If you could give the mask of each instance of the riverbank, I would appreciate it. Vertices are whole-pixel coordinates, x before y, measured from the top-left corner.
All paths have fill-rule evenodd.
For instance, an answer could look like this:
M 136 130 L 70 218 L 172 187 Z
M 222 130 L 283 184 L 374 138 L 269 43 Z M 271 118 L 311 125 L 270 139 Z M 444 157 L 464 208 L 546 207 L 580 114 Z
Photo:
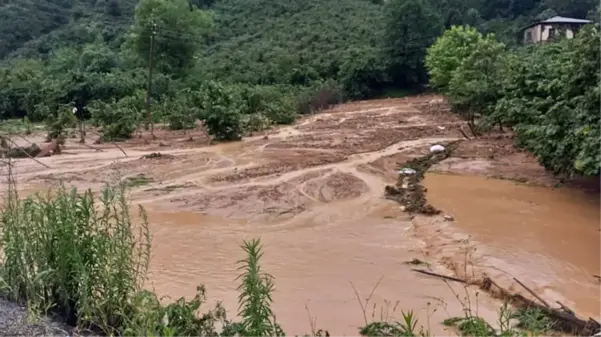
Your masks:
M 27 307 L 19 305 L 13 302 L 0 298 L 0 336 L 71 336 L 73 328 L 50 318 L 45 316 L 30 319 Z

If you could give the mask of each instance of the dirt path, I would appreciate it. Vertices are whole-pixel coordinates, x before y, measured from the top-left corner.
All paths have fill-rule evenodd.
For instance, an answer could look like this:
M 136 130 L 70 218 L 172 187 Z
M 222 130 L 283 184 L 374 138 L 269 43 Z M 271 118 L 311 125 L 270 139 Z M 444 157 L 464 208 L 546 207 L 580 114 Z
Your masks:
M 99 189 L 105 182 L 130 178 L 132 202 L 143 204 L 149 212 L 154 238 L 151 280 L 157 292 L 174 297 L 193 295 L 196 283 L 205 283 L 211 298 L 223 300 L 226 308 L 236 311 L 235 262 L 240 258 L 238 246 L 243 238 L 261 237 L 265 244 L 265 269 L 276 277 L 276 310 L 279 320 L 289 333 L 305 333 L 310 329 L 306 306 L 317 319 L 317 324 L 335 334 L 355 334 L 364 319 L 350 282 L 365 296 L 382 276 L 382 281 L 375 294 L 375 316 L 387 315 L 398 320 L 401 310 L 418 310 L 423 325 L 430 316 L 433 332 L 445 332 L 436 324 L 452 314 L 461 314 L 461 306 L 448 286 L 438 280 L 414 274 L 404 262 L 415 258 L 428 259 L 434 269 L 445 270 L 449 254 L 432 254 L 432 231 L 420 231 L 418 227 L 441 219 L 413 219 L 401 211 L 399 205 L 383 198 L 385 185 L 395 182 L 398 170 L 406 160 L 427 154 L 431 145 L 464 139 L 458 128 L 469 129 L 443 106 L 429 106 L 430 96 L 360 102 L 339 106 L 327 112 L 305 118 L 295 125 L 276 129 L 265 135 L 246 138 L 241 142 L 209 146 L 201 133 L 157 131 L 158 140 L 135 139 L 122 145 L 128 157 L 111 144 L 98 145 L 99 152 L 69 140 L 62 155 L 40 159 L 49 169 L 28 160 L 20 160 L 16 166 L 21 189 L 29 191 L 63 181 L 81 188 Z M 556 183 L 527 154 L 516 152 L 506 134 L 461 143 L 453 156 L 435 167 L 435 171 L 491 176 L 546 185 Z M 480 313 L 494 321 L 498 303 L 479 295 Z M 435 245 L 459 246 L 461 239 L 451 237 Z M 397 300 L 402 302 L 397 312 L 391 312 Z M 155 158 L 143 158 L 155 152 L 162 154 Z

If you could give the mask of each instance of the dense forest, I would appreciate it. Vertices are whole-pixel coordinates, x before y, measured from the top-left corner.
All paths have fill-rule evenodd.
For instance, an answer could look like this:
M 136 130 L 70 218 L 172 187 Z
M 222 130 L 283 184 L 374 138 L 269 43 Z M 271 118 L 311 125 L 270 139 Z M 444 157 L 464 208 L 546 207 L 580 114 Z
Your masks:
M 46 121 L 54 137 L 73 121 L 70 110 L 74 106 L 102 130 L 105 139 L 129 139 L 137 127 L 146 123 L 145 107 L 149 68 L 152 64 L 151 99 L 153 122 L 164 122 L 174 129 L 192 128 L 199 119 L 217 139 L 238 139 L 244 132 L 262 129 L 274 123 L 292 123 L 298 114 L 314 112 L 344 100 L 363 99 L 434 89 L 448 97 L 455 111 L 464 115 L 482 131 L 495 127 L 511 127 L 517 132 L 517 145 L 532 151 L 546 167 L 560 174 L 599 175 L 600 150 L 599 111 L 599 10 L 596 0 L 149 0 L 1 0 L 0 7 L 0 118 L 25 118 L 31 121 Z M 521 46 L 519 32 L 525 25 L 557 15 L 594 20 L 575 39 L 537 46 Z

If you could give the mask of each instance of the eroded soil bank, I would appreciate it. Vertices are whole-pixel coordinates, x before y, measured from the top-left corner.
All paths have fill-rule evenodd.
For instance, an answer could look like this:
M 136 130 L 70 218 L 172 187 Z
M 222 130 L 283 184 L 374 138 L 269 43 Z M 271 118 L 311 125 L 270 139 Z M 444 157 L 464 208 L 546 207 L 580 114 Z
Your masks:
M 599 223 L 599 204 L 581 202 L 568 191 L 522 186 L 513 191 L 514 181 L 499 182 L 477 178 L 438 178 L 426 174 L 427 197 L 444 213 L 435 217 L 410 216 L 395 202 L 384 198 L 384 187 L 396 181 L 398 169 L 409 160 L 427 155 L 431 145 L 458 142 L 451 156 L 433 167 L 429 171 L 500 178 L 552 187 L 556 182 L 529 155 L 514 150 L 508 134 L 492 135 L 476 140 L 465 140 L 459 129 L 468 130 L 444 105 L 429 105 L 434 96 L 355 102 L 301 120 L 297 125 L 273 130 L 266 136 L 250 137 L 241 142 L 209 146 L 202 132 L 156 132 L 157 139 L 137 138 L 121 145 L 127 156 L 110 144 L 94 145 L 98 151 L 69 140 L 62 155 L 40 159 L 49 169 L 29 160 L 19 160 L 16 166 L 20 187 L 26 191 L 38 190 L 61 181 L 83 188 L 98 189 L 104 182 L 127 178 L 132 185 L 131 200 L 147 207 L 154 237 L 150 285 L 161 295 L 192 296 L 197 284 L 206 284 L 211 300 L 222 300 L 226 309 L 236 312 L 236 261 L 241 257 L 240 240 L 260 236 L 265 245 L 264 268 L 276 278 L 275 308 L 278 320 L 289 334 L 303 334 L 311 330 L 309 315 L 317 319 L 317 326 L 336 334 L 355 334 L 365 320 L 353 288 L 364 298 L 382 278 L 368 307 L 367 317 L 399 319 L 401 310 L 415 310 L 434 333 L 445 333 L 438 323 L 452 315 L 461 315 L 461 305 L 448 285 L 438 279 L 414 273 L 405 261 L 420 259 L 429 262 L 433 270 L 460 273 L 465 263 L 465 240 L 470 234 L 481 255 L 472 254 L 476 272 L 504 275 L 522 280 L 550 301 L 559 301 L 598 318 L 599 297 L 597 280 L 585 278 L 587 273 L 599 274 L 599 231 L 590 226 Z M 499 303 L 481 294 L 477 297 L 480 314 L 494 322 Z M 459 285 L 451 285 L 462 299 L 466 295 Z M 444 222 L 443 214 L 452 214 L 456 221 Z M 566 248 L 580 245 L 581 254 Z M 145 156 L 159 151 L 162 156 Z M 559 213 L 547 214 L 550 208 Z

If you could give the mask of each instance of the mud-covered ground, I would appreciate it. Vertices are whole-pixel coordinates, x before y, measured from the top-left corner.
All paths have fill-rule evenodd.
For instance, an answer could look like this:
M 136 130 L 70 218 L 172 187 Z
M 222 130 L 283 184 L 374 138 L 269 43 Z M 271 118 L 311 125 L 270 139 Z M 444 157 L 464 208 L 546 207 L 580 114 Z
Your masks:
M 97 189 L 104 183 L 124 179 L 132 180 L 134 201 L 168 203 L 183 210 L 217 212 L 230 208 L 229 204 L 236 204 L 238 209 L 248 199 L 259 199 L 280 209 L 290 202 L 290 196 L 295 194 L 297 201 L 321 199 L 325 202 L 361 195 L 365 188 L 355 174 L 338 170 L 340 167 L 369 173 L 393 181 L 404 161 L 427 154 L 430 146 L 437 143 L 463 140 L 450 158 L 432 168 L 432 171 L 478 175 L 549 185 L 556 182 L 537 163 L 531 156 L 513 148 L 511 134 L 494 134 L 467 141 L 459 131 L 469 134 L 468 127 L 442 104 L 429 104 L 434 95 L 408 98 L 358 102 L 342 105 L 324 113 L 303 118 L 294 126 L 278 128 L 259 136 L 245 138 L 242 142 L 210 145 L 205 133 L 200 130 L 189 132 L 158 129 L 154 141 L 145 133 L 125 143 L 119 143 L 125 154 L 112 143 L 94 144 L 97 135 L 88 132 L 87 147 L 77 143 L 77 138 L 68 139 L 61 155 L 39 159 L 46 167 L 27 159 L 19 160 L 16 167 L 22 190 L 35 190 L 60 182 L 80 187 Z M 19 144 L 30 142 L 42 143 L 43 135 L 13 138 Z M 147 156 L 159 152 L 160 156 Z
M 432 167 L 431 171 L 485 176 L 541 185 L 552 186 L 557 182 L 539 166 L 535 158 L 513 148 L 511 135 L 498 133 L 468 140 L 462 134 L 471 135 L 465 123 L 450 112 L 444 104 L 432 103 L 438 97 L 426 96 L 358 102 L 341 105 L 323 113 L 302 118 L 293 126 L 276 128 L 259 136 L 249 137 L 240 142 L 210 145 L 204 131 L 180 132 L 159 129 L 155 131 L 156 139 L 145 133 L 125 143 L 119 143 L 120 149 L 110 143 L 94 145 L 96 135 L 88 133 L 87 147 L 78 143 L 76 138 L 68 139 L 62 154 L 38 159 L 47 167 L 28 159 L 18 160 L 15 168 L 20 188 L 24 193 L 41 190 L 58 183 L 99 190 L 104 183 L 125 179 L 130 183 L 132 203 L 142 203 L 148 210 L 201 214 L 204 218 L 240 224 L 250 234 L 257 234 L 248 228 L 249 224 L 273 225 L 266 230 L 268 234 L 295 221 L 303 226 L 342 220 L 349 222 L 384 205 L 384 186 L 395 183 L 399 170 L 407 160 L 426 155 L 433 144 L 461 141 L 450 157 Z M 158 243 L 154 277 L 160 279 L 156 271 L 174 262 L 162 249 L 179 243 Z M 388 209 L 377 221 L 387 224 L 391 221 L 407 222 L 409 218 L 397 207 Z M 17 143 L 42 142 L 43 134 L 26 138 L 13 138 Z M 172 292 L 174 282 L 167 280 L 157 285 L 157 291 Z M 168 235 L 158 229 L 157 241 Z M 416 219 L 416 224 L 423 223 L 423 219 Z M 194 284 L 186 284 L 192 290 Z

